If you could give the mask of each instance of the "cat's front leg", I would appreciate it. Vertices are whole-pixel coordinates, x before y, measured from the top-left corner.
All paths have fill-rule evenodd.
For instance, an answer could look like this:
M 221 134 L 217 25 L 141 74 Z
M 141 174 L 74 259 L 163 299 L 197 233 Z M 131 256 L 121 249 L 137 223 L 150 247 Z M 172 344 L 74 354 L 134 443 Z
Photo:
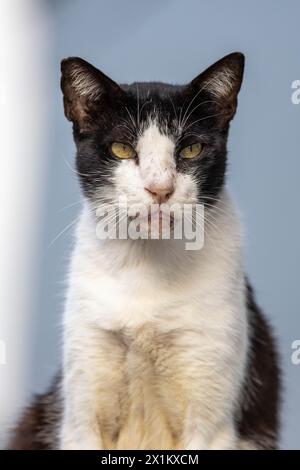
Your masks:
M 163 381 L 160 393 L 174 430 L 181 428 L 179 446 L 188 450 L 221 449 L 235 449 L 237 445 L 236 433 L 234 423 L 235 408 L 237 403 L 243 378 L 247 344 L 245 340 L 244 327 L 239 320 L 235 326 L 234 321 L 227 320 L 227 327 L 224 317 L 225 307 L 221 313 L 217 312 L 218 319 L 223 317 L 222 328 L 217 321 L 209 333 L 190 329 L 178 332 L 173 332 L 169 339 L 169 349 L 161 359 L 160 366 L 163 374 L 167 373 L 167 380 Z
M 187 365 L 186 370 L 182 372 L 186 377 L 190 388 L 184 430 L 184 439 L 187 449 L 217 449 L 222 450 L 235 449 L 239 446 L 234 418 L 241 388 L 244 380 L 248 344 L 247 339 L 247 329 L 246 316 L 243 307 L 233 303 L 229 305 L 224 305 L 222 310 L 216 309 L 210 317 L 211 322 L 209 334 L 201 335 L 197 341 L 195 332 L 195 347 L 191 351 L 186 353 L 184 358 Z M 193 357 L 194 361 L 193 366 L 188 363 L 189 356 Z
M 204 374 L 199 373 L 198 380 L 196 379 L 190 392 L 190 399 L 186 415 L 183 436 L 184 447 L 188 450 L 233 450 L 237 448 L 237 435 L 234 422 L 235 406 L 238 397 L 241 379 L 241 375 L 238 370 L 239 366 L 232 360 L 229 366 L 224 365 L 224 372 L 218 371 L 218 367 L 212 364 L 207 368 L 202 363 L 202 370 Z
M 197 426 L 193 426 L 186 434 L 185 439 L 185 446 L 186 450 L 233 450 L 237 449 L 237 443 L 238 441 L 232 418 L 228 418 L 224 423 L 220 423 L 218 427 L 213 431 L 213 435 L 204 431 L 203 429 L 199 430 Z M 199 416 L 199 418 L 199 424 L 201 421 Z
M 102 450 L 103 448 L 102 440 L 99 432 L 97 429 L 93 429 L 93 427 L 87 426 L 78 425 L 78 422 L 74 423 L 72 419 L 66 415 L 64 417 L 64 421 L 62 425 L 60 440 L 60 450 Z
M 199 361 L 199 368 L 193 377 L 190 374 L 190 384 L 192 385 L 189 396 L 187 410 L 184 421 L 183 441 L 184 447 L 188 450 L 207 450 L 212 449 L 217 450 L 233 450 L 237 448 L 237 436 L 234 422 L 235 406 L 239 394 L 243 365 L 236 360 L 237 352 L 231 356 L 231 351 L 228 356 L 224 348 L 223 357 L 214 357 L 215 351 L 207 349 L 203 357 L 207 359 L 207 364 L 201 358 Z
M 97 411 L 94 405 L 97 398 L 97 392 L 88 370 L 81 370 L 80 359 L 76 358 L 75 363 L 71 364 L 65 374 L 63 386 L 63 396 L 64 406 L 62 423 L 60 433 L 60 448 L 63 450 L 99 450 L 103 449 L 103 445 L 99 425 L 97 418 Z
M 123 363 L 126 352 L 124 345 L 119 339 L 117 334 L 111 331 L 104 330 L 92 322 L 85 322 L 81 315 L 80 325 L 75 328 L 73 319 L 67 323 L 65 341 L 64 361 L 63 394 L 64 409 L 60 437 L 60 449 L 101 450 L 108 447 L 113 448 L 123 420 L 119 395 L 126 387 L 126 382 L 123 371 Z

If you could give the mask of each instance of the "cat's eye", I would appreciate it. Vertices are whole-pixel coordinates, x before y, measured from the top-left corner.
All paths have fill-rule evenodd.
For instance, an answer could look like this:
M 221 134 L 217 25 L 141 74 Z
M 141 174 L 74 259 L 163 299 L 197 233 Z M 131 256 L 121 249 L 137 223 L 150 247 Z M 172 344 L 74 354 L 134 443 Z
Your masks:
M 117 157 L 121 159 L 130 159 L 135 157 L 136 153 L 135 151 L 129 144 L 117 142 L 113 142 L 111 146 L 111 150 L 113 154 Z
M 202 152 L 203 148 L 203 145 L 200 143 L 194 143 L 196 144 L 189 145 L 180 150 L 180 155 L 181 157 L 186 159 L 190 159 L 198 157 Z

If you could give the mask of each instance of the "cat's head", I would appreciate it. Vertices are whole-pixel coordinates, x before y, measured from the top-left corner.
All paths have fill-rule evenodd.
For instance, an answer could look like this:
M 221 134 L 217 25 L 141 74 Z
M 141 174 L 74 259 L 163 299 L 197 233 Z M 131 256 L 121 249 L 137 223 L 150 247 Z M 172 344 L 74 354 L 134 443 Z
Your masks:
M 241 85 L 244 65 L 244 56 L 240 53 L 233 53 L 218 61 L 186 85 L 182 86 L 151 82 L 134 83 L 129 85 L 119 85 L 81 58 L 69 58 L 62 61 L 62 87 L 66 117 L 73 122 L 74 137 L 77 148 L 77 168 L 84 194 L 95 206 L 104 202 L 116 202 L 120 196 L 127 198 L 129 204 L 142 204 L 149 207 L 154 203 L 178 204 L 201 202 L 213 203 L 217 198 L 224 184 L 226 165 L 226 147 L 229 124 L 235 113 L 237 105 L 237 96 Z

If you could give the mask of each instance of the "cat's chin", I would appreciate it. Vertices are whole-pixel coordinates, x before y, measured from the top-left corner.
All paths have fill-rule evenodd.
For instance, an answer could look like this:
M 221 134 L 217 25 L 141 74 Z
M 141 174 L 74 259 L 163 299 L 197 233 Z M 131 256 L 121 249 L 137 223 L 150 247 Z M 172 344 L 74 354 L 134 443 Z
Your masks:
M 134 227 L 140 238 L 145 239 L 169 239 L 173 238 L 174 226 L 174 218 L 172 214 L 166 215 L 162 211 L 158 211 L 156 214 L 150 213 L 146 216 L 141 217 L 137 217 L 133 219 Z M 131 232 L 130 227 L 128 231 L 129 238 L 130 238 Z M 129 220 L 129 227 L 131 222 Z

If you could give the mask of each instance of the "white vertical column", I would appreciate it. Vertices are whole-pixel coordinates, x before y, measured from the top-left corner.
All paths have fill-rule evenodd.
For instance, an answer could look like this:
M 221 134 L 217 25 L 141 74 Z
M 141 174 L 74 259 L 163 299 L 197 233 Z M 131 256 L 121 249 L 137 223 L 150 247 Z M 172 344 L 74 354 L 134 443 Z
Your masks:
M 49 21 L 46 9 L 46 2 L 31 0 L 0 0 L 0 182 L 0 365 L 0 443 L 3 442 L 5 428 L 24 402 L 29 389 L 26 379 L 30 365 L 30 357 L 33 327 L 34 280 L 37 266 L 37 246 L 39 242 L 39 219 L 44 181 L 47 150 L 45 140 L 47 133 L 47 73 L 49 49 L 48 39 L 49 33 Z

